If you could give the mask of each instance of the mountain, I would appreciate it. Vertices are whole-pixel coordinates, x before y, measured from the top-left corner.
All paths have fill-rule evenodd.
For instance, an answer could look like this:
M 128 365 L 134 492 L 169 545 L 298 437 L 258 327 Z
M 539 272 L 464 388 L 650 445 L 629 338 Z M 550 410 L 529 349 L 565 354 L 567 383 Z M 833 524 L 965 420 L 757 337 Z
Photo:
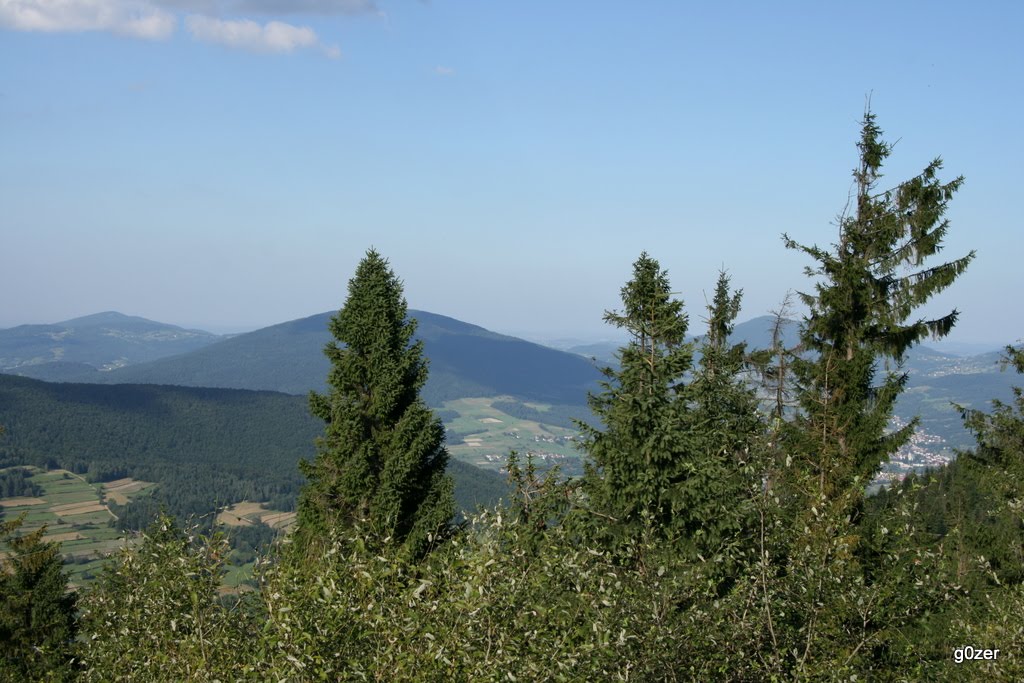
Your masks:
M 773 315 L 764 315 L 736 324 L 729 340 L 733 343 L 745 342 L 749 350 L 770 348 L 772 343 L 772 334 L 776 319 Z M 795 347 L 799 342 L 799 321 L 788 319 L 783 319 L 781 328 L 782 344 L 787 348 Z
M 117 368 L 196 350 L 220 340 L 219 336 L 205 331 L 188 329 L 114 312 L 106 312 L 47 325 L 22 325 L 0 331 L 0 371 L 48 379 L 63 379 L 110 371 Z
M 323 389 L 330 365 L 322 350 L 331 337 L 327 325 L 332 313 L 323 313 L 220 340 L 188 353 L 102 372 L 76 365 L 42 365 L 31 368 L 35 377 L 59 381 L 83 381 L 103 383 L 161 384 L 278 391 L 295 395 Z M 497 333 L 452 318 L 423 311 L 409 311 L 418 322 L 417 338 L 423 340 L 431 374 L 423 396 L 432 405 L 467 396 L 507 395 L 539 402 L 572 405 L 585 405 L 587 392 L 594 389 L 600 374 L 592 364 L 581 357 Z
M 0 350 L 5 339 L 43 337 L 56 344 L 49 335 L 78 340 L 78 356 L 67 350 L 59 361 L 22 365 L 3 371 L 52 381 L 133 384 L 144 383 L 279 391 L 294 394 L 323 389 L 329 365 L 321 350 L 330 338 L 326 325 L 333 313 L 324 313 L 230 337 L 221 337 L 185 353 L 102 371 L 85 359 L 88 342 L 101 345 L 124 338 L 141 338 L 194 332 L 112 312 L 47 326 L 25 326 L 0 331 Z M 423 340 L 430 363 L 430 378 L 423 394 L 427 402 L 436 407 L 449 400 L 477 396 L 512 396 L 521 401 L 583 407 L 587 393 L 595 389 L 599 374 L 595 366 L 612 362 L 618 345 L 609 342 L 580 348 L 586 356 L 556 350 L 491 331 L 452 318 L 423 311 L 409 311 L 419 322 L 417 337 Z M 999 351 L 964 358 L 923 346 L 911 350 L 904 368 L 910 374 L 908 385 L 897 406 L 897 415 L 905 421 L 920 414 L 924 432 L 944 439 L 942 444 L 928 446 L 933 452 L 971 445 L 973 439 L 963 428 L 954 403 L 986 410 L 991 399 L 1010 400 L 1012 385 L 1022 383 L 1015 374 L 998 372 Z M 762 316 L 736 325 L 732 341 L 746 341 L 749 348 L 769 347 L 774 316 Z M 798 323 L 787 319 L 783 327 L 783 343 L 789 348 L 797 343 Z M 122 330 L 119 336 L 94 332 L 95 330 Z

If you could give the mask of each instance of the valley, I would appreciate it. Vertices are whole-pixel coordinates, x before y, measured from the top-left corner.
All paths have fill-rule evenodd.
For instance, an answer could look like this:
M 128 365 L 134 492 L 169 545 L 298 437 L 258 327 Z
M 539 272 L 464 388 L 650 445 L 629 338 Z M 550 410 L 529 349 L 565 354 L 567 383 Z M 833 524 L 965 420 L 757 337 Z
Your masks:
M 27 529 L 49 524 L 48 537 L 60 540 L 74 581 L 89 580 L 107 552 L 124 542 L 126 531 L 141 529 L 162 505 L 182 517 L 214 518 L 227 529 L 265 536 L 292 523 L 295 498 L 302 481 L 297 462 L 315 455 L 314 442 L 323 427 L 308 415 L 305 392 L 323 389 L 328 363 L 322 353 L 330 312 L 227 338 L 108 312 L 50 326 L 23 326 L 0 331 L 0 370 L 48 381 L 0 375 L 0 421 L 9 432 L 0 443 L 0 467 L 29 467 L 44 496 L 0 500 L 6 516 L 26 512 Z M 494 502 L 507 491 L 503 471 L 509 452 L 533 456 L 541 469 L 557 466 L 565 477 L 583 475 L 577 420 L 592 420 L 584 401 L 597 388 L 598 366 L 615 361 L 614 345 L 606 344 L 560 351 L 496 333 L 443 316 L 415 310 L 432 373 L 423 395 L 444 422 L 459 507 L 465 512 Z M 1009 399 L 1014 376 L 999 372 L 997 352 L 963 358 L 920 347 L 912 351 L 906 365 L 911 379 L 897 406 L 893 429 L 919 414 L 922 422 L 909 443 L 884 466 L 872 488 L 948 462 L 972 442 L 953 403 L 983 409 L 992 398 Z M 762 317 L 738 325 L 732 338 L 753 348 L 768 346 L 771 318 Z M 783 328 L 784 343 L 795 340 L 795 322 Z M 246 580 L 246 570 L 232 569 L 235 583 Z

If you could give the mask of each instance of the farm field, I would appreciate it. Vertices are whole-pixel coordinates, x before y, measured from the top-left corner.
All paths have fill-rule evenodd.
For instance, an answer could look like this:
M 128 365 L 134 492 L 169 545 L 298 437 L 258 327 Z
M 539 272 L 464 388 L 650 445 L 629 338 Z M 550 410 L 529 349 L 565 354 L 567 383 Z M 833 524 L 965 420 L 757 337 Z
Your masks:
M 226 508 L 218 514 L 217 523 L 229 526 L 250 526 L 258 523 L 262 523 L 276 529 L 288 529 L 294 522 L 296 513 L 265 509 L 262 503 L 247 501 L 243 501 Z
M 150 483 L 126 479 L 104 484 L 92 484 L 81 476 L 65 470 L 44 471 L 33 467 L 26 467 L 32 473 L 31 480 L 43 490 L 41 496 L 0 499 L 5 519 L 13 519 L 24 513 L 24 532 L 47 525 L 46 540 L 60 543 L 71 585 L 79 585 L 90 580 L 99 570 L 105 558 L 131 540 L 109 524 L 117 518 L 106 504 L 107 499 L 119 503 L 127 502 L 133 497 L 146 494 L 154 485 Z
M 577 476 L 582 473 L 581 457 L 576 445 L 578 431 L 537 421 L 512 417 L 492 405 L 510 398 L 500 397 L 468 398 L 445 402 L 442 409 L 458 413 L 458 417 L 447 421 L 449 451 L 453 457 L 486 469 L 503 471 L 509 452 L 514 450 L 524 457 L 528 454 L 534 454 L 542 465 L 559 465 L 566 476 Z M 550 407 L 543 404 L 528 403 L 527 406 L 543 413 Z
M 26 517 L 21 531 L 31 531 L 47 525 L 46 540 L 60 543 L 71 586 L 85 585 L 98 574 L 108 556 L 136 538 L 132 535 L 118 530 L 110 524 L 118 518 L 107 504 L 125 505 L 133 499 L 151 493 L 156 484 L 127 478 L 99 484 L 88 482 L 81 476 L 65 470 L 46 471 L 25 466 L 33 475 L 29 478 L 43 490 L 42 495 L 0 498 L 0 508 L 5 519 L 13 519 L 24 513 Z M 231 506 L 220 512 L 217 521 L 225 526 L 250 526 L 261 522 L 275 529 L 287 529 L 294 523 L 295 513 L 263 508 L 263 504 L 247 501 Z M 231 591 L 244 589 L 244 583 L 252 577 L 253 563 L 249 561 L 237 566 L 228 566 L 224 581 L 225 589 Z

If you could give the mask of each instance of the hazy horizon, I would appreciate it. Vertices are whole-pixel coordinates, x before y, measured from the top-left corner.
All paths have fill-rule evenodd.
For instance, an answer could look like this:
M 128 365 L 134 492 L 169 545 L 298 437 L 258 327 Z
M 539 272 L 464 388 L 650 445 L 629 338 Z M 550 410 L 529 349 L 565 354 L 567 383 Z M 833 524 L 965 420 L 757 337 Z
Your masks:
M 440 315 L 444 315 L 500 333 L 563 350 L 576 346 L 606 343 L 624 343 L 628 337 L 626 333 L 608 326 L 604 329 L 561 333 L 542 330 L 520 330 L 509 328 L 489 328 L 474 321 L 460 318 L 436 311 L 426 311 Z M 61 320 L 54 320 L 37 323 L 0 324 L 0 330 L 13 328 L 22 325 L 45 324 L 57 324 L 94 314 L 112 312 L 188 329 L 201 331 L 223 336 L 233 336 L 255 331 L 271 326 L 329 312 L 324 311 L 273 322 L 265 325 L 230 327 L 213 324 L 193 324 L 170 320 L 159 320 L 141 313 L 127 313 L 120 311 L 98 310 Z M 994 340 L 960 340 L 947 338 L 940 340 L 925 339 L 920 345 L 954 355 L 968 356 L 1002 350 L 1007 344 L 1019 344 L 1020 339 L 1006 341 Z M 702 321 L 695 322 L 691 319 L 689 332 L 692 337 L 702 334 Z M 766 315 L 746 317 L 741 316 L 737 324 L 770 317 Z
M 967 273 L 919 314 L 929 318 L 961 310 L 951 343 L 1012 342 L 1024 337 L 1019 265 L 1024 233 L 1017 224 L 1016 196 L 1022 184 L 1019 81 L 1024 65 L 1016 29 L 1024 18 L 1024 6 L 1006 2 L 974 6 L 927 3 L 771 3 L 737 7 L 658 2 L 643 7 L 581 2 L 501 5 L 458 2 L 223 3 L 188 0 L 28 0 L 0 5 L 0 119 L 5 152 L 0 159 L 1 326 L 60 321 L 108 309 L 208 331 L 253 329 L 341 307 L 348 280 L 368 247 L 377 247 L 403 280 L 410 306 L 519 336 L 602 338 L 615 333 L 600 322 L 605 309 L 615 309 L 634 260 L 645 250 L 662 263 L 697 330 L 720 267 L 745 291 L 742 320 L 770 313 L 790 290 L 811 290 L 806 258 L 783 247 L 781 234 L 824 246 L 835 240 L 835 219 L 847 202 L 861 116 L 868 96 L 887 140 L 898 143 L 885 168 L 885 181 L 905 181 L 940 154 L 946 163 L 941 179 L 967 178 L 950 206 L 945 259 L 979 252 Z

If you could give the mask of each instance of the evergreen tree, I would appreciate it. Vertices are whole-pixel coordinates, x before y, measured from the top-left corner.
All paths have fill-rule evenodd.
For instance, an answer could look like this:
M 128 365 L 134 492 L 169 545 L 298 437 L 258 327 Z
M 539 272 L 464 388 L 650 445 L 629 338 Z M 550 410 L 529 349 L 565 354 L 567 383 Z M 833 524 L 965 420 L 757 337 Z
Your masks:
M 918 175 L 885 192 L 878 189 L 883 163 L 892 151 L 892 145 L 883 141 L 873 113 L 867 111 L 862 122 L 859 166 L 853 172 L 855 186 L 851 212 L 839 216 L 839 240 L 831 250 L 799 244 L 784 235 L 787 247 L 805 252 L 818 263 L 807 275 L 821 277 L 814 294 L 800 294 L 810 311 L 801 329 L 801 344 L 806 355 L 792 364 L 798 387 L 800 410 L 786 434 L 786 450 L 806 476 L 803 493 L 827 499 L 850 495 L 849 503 L 857 505 L 865 485 L 892 454 L 907 441 L 916 426 L 916 421 L 894 432 L 886 433 L 895 402 L 907 379 L 901 368 L 906 351 L 929 334 L 937 338 L 948 334 L 958 318 L 956 310 L 938 319 L 911 319 L 916 309 L 948 286 L 965 270 L 975 253 L 938 265 L 923 268 L 925 261 L 940 251 L 950 222 L 943 217 L 949 201 L 964 181 L 961 176 L 945 184 L 936 177 L 943 163 L 937 158 Z M 875 384 L 879 360 L 885 360 L 888 367 L 880 384 Z
M 684 508 L 680 487 L 686 478 L 686 455 L 690 450 L 683 422 L 686 410 L 683 377 L 692 367 L 693 345 L 685 340 L 688 323 L 682 301 L 672 297 L 667 273 L 656 260 L 643 253 L 633 266 L 633 278 L 621 290 L 624 311 L 605 313 L 605 321 L 628 332 L 631 340 L 618 353 L 620 369 L 605 368 L 604 392 L 589 397 L 590 407 L 603 426 L 603 430 L 582 424 L 584 449 L 590 457 L 585 476 L 585 487 L 593 511 L 616 520 L 612 527 L 623 531 L 634 530 L 645 515 L 650 515 L 655 523 L 668 530 L 672 516 Z
M 730 344 L 729 340 L 741 306 L 742 290 L 730 291 L 730 277 L 724 272 L 720 272 L 714 297 L 708 306 L 707 333 L 700 346 L 700 359 L 692 384 L 692 396 L 695 421 L 701 432 L 707 435 L 717 451 L 742 459 L 739 454 L 750 450 L 750 442 L 760 430 L 762 422 L 758 415 L 756 394 L 741 377 L 747 366 L 746 343 Z
M 970 520 L 960 532 L 966 544 L 980 556 L 985 557 L 1000 583 L 1024 583 L 1024 518 L 1021 513 L 1024 508 L 1024 429 L 1024 390 L 1015 386 L 1013 405 L 994 399 L 992 413 L 969 409 L 961 409 L 965 425 L 976 435 L 977 447 L 959 455 L 954 471 L 958 478 L 966 480 L 968 493 L 972 491 L 983 499 L 969 511 Z M 1018 373 L 1024 372 L 1024 349 L 1007 346 L 1004 364 L 1012 366 Z
M 326 423 L 325 435 L 318 441 L 318 455 L 313 463 L 304 463 L 303 470 L 309 480 L 299 500 L 298 539 L 308 544 L 337 526 L 365 525 L 376 538 L 402 542 L 413 555 L 421 554 L 448 526 L 454 511 L 452 482 L 445 471 L 448 460 L 442 422 L 428 409 L 419 394 L 428 376 L 421 341 L 413 342 L 416 321 L 408 319 L 401 283 L 377 251 L 369 250 L 349 283 L 347 301 L 329 325 L 334 338 L 324 349 L 332 364 L 328 379 L 328 394 L 310 393 L 310 411 Z
M 73 676 L 72 661 L 72 648 L 77 629 L 76 614 L 76 594 L 68 591 L 68 584 L 58 544 L 43 541 L 46 526 L 24 534 L 17 533 L 24 520 L 24 514 L 8 522 L 0 522 L 0 681 L 43 680 L 71 680 Z
M 747 524 L 751 494 L 758 488 L 763 471 L 761 437 L 765 426 L 759 414 L 756 394 L 741 377 L 747 366 L 746 343 L 730 344 L 729 339 L 741 306 L 742 290 L 731 292 L 728 274 L 720 272 L 713 300 L 708 306 L 707 333 L 700 346 L 700 360 L 689 388 L 690 410 L 688 418 L 691 443 L 694 449 L 688 485 L 691 490 L 686 516 L 692 530 L 700 529 L 704 555 L 743 531 Z

